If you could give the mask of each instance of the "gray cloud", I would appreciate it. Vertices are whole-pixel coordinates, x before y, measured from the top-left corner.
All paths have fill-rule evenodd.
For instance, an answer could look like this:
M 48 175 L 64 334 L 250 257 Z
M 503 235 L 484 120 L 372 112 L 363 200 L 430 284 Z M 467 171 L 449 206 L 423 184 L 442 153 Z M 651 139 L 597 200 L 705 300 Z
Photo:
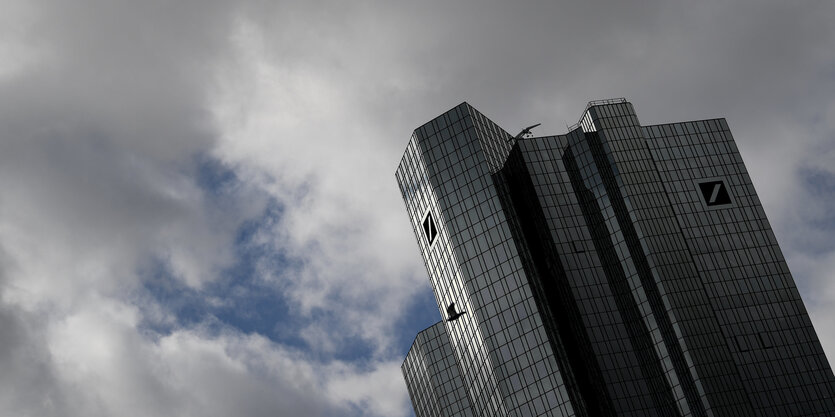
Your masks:
M 777 2 L 644 2 L 637 6 L 590 1 L 575 4 L 474 2 L 281 2 L 51 2 L 34 4 L 4 0 L 0 28 L 0 185 L 0 410 L 7 415 L 64 415 L 406 415 L 409 406 L 397 368 L 402 354 L 403 310 L 428 287 L 392 174 L 413 128 L 465 99 L 508 129 L 542 121 L 541 133 L 559 133 L 575 122 L 586 100 L 624 95 L 635 104 L 644 123 L 727 116 L 830 357 L 835 356 L 835 335 L 824 320 L 835 313 L 835 289 L 831 279 L 835 242 L 830 236 L 833 166 L 831 138 L 835 132 L 833 27 L 828 21 L 835 6 L 823 1 L 790 6 Z M 302 328 L 290 328 L 308 347 L 291 347 L 225 326 L 221 332 L 196 325 L 157 335 L 140 329 L 142 321 L 176 322 L 164 302 L 138 306 L 130 294 L 143 284 L 142 267 L 160 259 L 185 286 L 199 291 L 239 260 L 234 242 L 242 224 L 259 217 L 271 199 L 282 207 L 282 216 L 262 226 L 256 240 L 293 261 L 285 266 L 257 259 L 256 275 L 291 307 Z M 201 183 L 199 163 L 208 157 L 237 174 L 236 186 L 214 193 Z M 360 339 L 370 350 L 356 362 L 335 359 L 348 342 Z

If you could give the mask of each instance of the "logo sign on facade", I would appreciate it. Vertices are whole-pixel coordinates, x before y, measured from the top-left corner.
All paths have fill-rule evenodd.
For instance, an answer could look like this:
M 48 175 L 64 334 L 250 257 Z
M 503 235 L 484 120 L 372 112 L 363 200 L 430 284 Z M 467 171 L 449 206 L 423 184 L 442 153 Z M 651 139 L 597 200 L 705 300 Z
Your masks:
M 732 203 L 731 199 L 724 181 L 720 180 L 714 180 L 700 183 L 698 184 L 706 206 L 711 207 L 715 206 L 728 205 Z
M 424 219 L 422 223 L 423 229 L 424 234 L 430 246 L 432 245 L 438 233 L 436 224 L 432 215 L 432 211 L 429 211 Z

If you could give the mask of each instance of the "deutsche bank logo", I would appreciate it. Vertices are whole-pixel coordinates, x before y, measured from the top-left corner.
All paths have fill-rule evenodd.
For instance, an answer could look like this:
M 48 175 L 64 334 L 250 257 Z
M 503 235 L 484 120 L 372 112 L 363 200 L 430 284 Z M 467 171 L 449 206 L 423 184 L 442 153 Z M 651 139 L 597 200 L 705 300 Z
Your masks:
M 433 218 L 431 211 L 429 211 L 426 216 L 422 223 L 423 229 L 424 234 L 430 246 L 432 245 L 438 233 L 436 224 Z
M 703 182 L 698 184 L 706 206 L 711 207 L 715 206 L 728 205 L 732 203 L 731 199 L 726 186 L 722 180 L 711 181 Z

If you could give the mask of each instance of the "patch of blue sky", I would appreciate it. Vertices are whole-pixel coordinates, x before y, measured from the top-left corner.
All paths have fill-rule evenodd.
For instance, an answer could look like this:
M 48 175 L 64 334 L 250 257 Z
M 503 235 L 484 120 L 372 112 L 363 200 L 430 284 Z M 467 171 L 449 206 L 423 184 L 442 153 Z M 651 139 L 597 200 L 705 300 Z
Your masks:
M 200 154 L 194 157 L 194 161 L 196 165 L 195 179 L 198 185 L 203 191 L 223 199 L 229 188 L 239 184 L 239 179 L 233 170 L 223 165 L 222 162 L 205 154 Z
M 800 170 L 800 174 L 805 188 L 815 195 L 820 196 L 827 196 L 831 198 L 835 195 L 835 174 L 825 170 L 807 167 Z
M 396 341 L 396 350 L 404 358 L 415 338 L 417 333 L 433 325 L 442 319 L 427 278 L 427 285 L 423 286 L 423 289 L 413 297 L 399 320 L 395 323 L 394 327 L 398 333 Z
M 808 202 L 813 206 L 818 205 L 826 207 L 831 207 L 835 202 L 835 176 L 832 172 L 821 169 L 807 167 L 800 170 L 799 173 L 803 186 L 809 197 L 814 201 Z M 819 230 L 831 230 L 835 229 L 835 211 L 828 210 L 818 210 L 807 220 L 812 227 Z M 826 248 L 817 248 L 820 250 L 831 250 L 835 248 L 830 246 Z M 832 239 L 832 244 L 835 245 L 835 239 Z
M 142 314 L 147 319 L 140 325 L 147 334 L 161 336 L 183 328 L 196 328 L 221 331 L 231 329 L 249 334 L 256 333 L 282 345 L 297 348 L 320 360 L 338 359 L 351 361 L 371 359 L 375 351 L 374 343 L 340 327 L 338 313 L 314 309 L 306 315 L 297 314 L 280 281 L 265 276 L 279 277 L 294 273 L 303 267 L 303 260 L 293 258 L 275 249 L 273 245 L 258 238 L 261 234 L 269 232 L 282 219 L 283 207 L 276 199 L 269 199 L 261 215 L 242 223 L 236 233 L 234 245 L 235 263 L 219 273 L 218 277 L 199 288 L 190 287 L 175 277 L 166 259 L 155 259 L 139 271 L 144 280 L 139 294 L 135 295 L 136 305 L 144 309 L 159 308 L 167 313 L 167 320 L 154 320 L 155 314 Z M 234 203 L 229 200 L 240 196 L 238 191 L 243 187 L 235 172 L 212 158 L 202 157 L 197 159 L 196 181 L 203 190 L 208 204 L 227 208 Z M 334 351 L 310 345 L 303 336 L 304 330 L 314 323 L 339 336 L 338 349 Z M 414 317 L 420 318 L 411 327 L 432 325 L 424 303 L 414 303 L 405 316 L 407 323 L 414 323 Z M 428 305 L 433 309 L 434 301 L 429 293 Z M 397 326 L 397 332 L 405 330 Z
M 257 333 L 274 341 L 302 348 L 305 342 L 298 336 L 298 327 L 289 324 L 302 324 L 302 320 L 293 314 L 287 301 L 279 289 L 275 285 L 262 279 L 257 265 L 265 265 L 274 270 L 297 268 L 296 262 L 262 243 L 258 243 L 254 238 L 264 224 L 270 224 L 281 215 L 281 207 L 272 201 L 260 218 L 244 222 L 238 231 L 235 241 L 235 261 L 232 266 L 220 272 L 218 278 L 198 288 L 190 287 L 176 277 L 165 259 L 156 259 L 140 272 L 143 281 L 141 298 L 150 301 L 173 317 L 173 321 L 150 322 L 144 323 L 148 330 L 165 334 L 177 329 L 198 326 L 222 326 L 234 328 L 244 333 Z

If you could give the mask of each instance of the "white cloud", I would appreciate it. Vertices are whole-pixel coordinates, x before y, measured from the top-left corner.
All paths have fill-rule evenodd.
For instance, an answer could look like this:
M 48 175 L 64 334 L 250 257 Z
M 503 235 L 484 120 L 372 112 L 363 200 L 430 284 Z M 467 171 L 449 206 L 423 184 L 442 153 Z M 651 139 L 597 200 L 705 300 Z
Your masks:
M 511 130 L 532 120 L 543 122 L 542 132 L 560 133 L 565 123 L 573 123 L 586 100 L 622 95 L 632 99 L 645 123 L 727 116 L 829 356 L 835 358 L 835 334 L 825 321 L 835 313 L 835 295 L 830 274 L 835 244 L 830 234 L 831 189 L 811 187 L 804 175 L 811 170 L 832 176 L 833 95 L 832 4 L 798 5 L 706 2 L 615 6 L 609 2 L 500 4 L 288 2 L 272 5 L 259 2 L 24 2 L 3 0 L 0 21 L 0 294 L 0 415 L 405 415 L 409 410 L 399 368 L 403 330 L 396 328 L 413 297 L 429 288 L 392 174 L 413 128 L 465 99 Z M 280 214 L 263 222 L 252 240 L 289 261 L 277 263 L 267 255 L 254 260 L 256 278 L 290 306 L 292 319 L 280 335 L 309 344 L 303 349 L 206 319 L 185 327 L 173 307 L 142 292 L 152 265 L 159 263 L 185 291 L 213 307 L 229 307 L 232 295 L 203 292 L 241 259 L 236 240 L 242 227 L 259 218 L 273 200 Z M 201 160 L 235 172 L 236 180 L 213 191 L 200 179 Z M 352 347 L 364 352 L 358 360 L 348 360 Z M 149 323 L 169 329 L 160 334 L 148 328 Z
M 366 372 L 359 372 L 355 369 L 337 365 L 331 372 L 334 376 L 328 379 L 328 392 L 339 401 L 350 404 L 371 414 L 386 416 L 402 415 L 405 408 L 410 406 L 409 399 L 404 390 L 390 382 L 402 378 L 400 367 L 400 361 L 390 361 L 377 364 Z
M 246 335 L 229 328 L 211 329 L 204 327 L 176 331 L 166 336 L 150 338 L 136 329 L 141 316 L 135 307 L 112 300 L 90 298 L 83 307 L 69 315 L 49 320 L 47 325 L 31 315 L 6 308 L 0 316 L 5 335 L 16 337 L 0 346 L 1 370 L 14 373 L 15 379 L 2 378 L 2 412 L 17 415 L 77 415 L 94 416 L 123 415 L 127 416 L 176 415 L 226 416 L 233 414 L 253 416 L 345 415 L 361 409 L 361 415 L 380 416 L 402 415 L 407 399 L 403 390 L 388 381 L 400 378 L 398 361 L 378 362 L 362 366 L 339 361 L 318 362 L 310 360 L 306 353 L 284 347 L 255 334 Z M 35 333 L 25 329 L 33 324 L 39 330 Z
M 415 255 L 393 174 L 401 149 L 383 134 L 382 128 L 369 123 L 363 109 L 354 102 L 363 93 L 352 88 L 342 73 L 301 60 L 290 66 L 273 57 L 271 48 L 280 50 L 283 44 L 266 45 L 270 33 L 243 21 L 237 36 L 240 53 L 235 66 L 228 67 L 219 85 L 216 110 L 222 138 L 215 152 L 216 156 L 247 173 L 283 205 L 282 218 L 269 233 L 276 250 L 301 261 L 302 266 L 280 273 L 276 278 L 302 312 L 321 310 L 336 315 L 336 323 L 315 322 L 305 333 L 319 342 L 313 346 L 333 346 L 341 337 L 355 335 L 369 339 L 382 348 L 389 348 L 394 317 L 424 281 L 419 260 Z M 342 329 L 334 334 L 334 327 Z
M 225 327 L 219 332 L 200 325 L 182 328 L 170 307 L 142 293 L 143 282 L 159 263 L 188 289 L 198 293 L 239 260 L 235 241 L 240 227 L 261 215 L 272 194 L 280 198 L 303 196 L 309 171 L 294 163 L 280 169 L 291 188 L 276 190 L 272 171 L 227 158 L 238 179 L 219 190 L 207 190 L 199 177 L 202 159 L 222 156 L 208 100 L 218 63 L 230 55 L 228 30 L 238 14 L 239 6 L 204 3 L 163 6 L 152 4 L 44 4 L 28 8 L 25 23 L 0 50 L 19 59 L 24 52 L 50 58 L 2 68 L 0 114 L 0 245 L 3 255 L 0 295 L 0 371 L 0 413 L 18 415 L 293 415 L 397 415 L 405 412 L 402 381 L 387 353 L 358 364 L 329 359 Z M 319 221 L 310 224 L 295 210 L 263 236 L 276 248 L 308 262 L 311 255 L 334 259 L 301 268 L 292 290 L 307 313 L 335 300 L 330 280 L 335 263 L 350 275 L 340 278 L 356 300 L 365 295 L 346 280 L 372 278 L 383 284 L 371 289 L 377 296 L 400 286 L 398 273 L 416 289 L 414 274 L 419 264 L 411 255 L 406 268 L 386 256 L 388 276 L 366 274 L 380 271 L 377 256 L 342 254 L 357 245 L 345 243 L 356 227 L 335 211 L 309 200 L 329 193 L 315 187 L 301 208 L 313 212 Z M 365 298 L 338 323 L 350 337 L 372 339 L 382 351 L 390 348 L 392 335 L 380 335 L 397 317 L 364 320 Z M 352 378 L 392 388 L 379 394 L 342 392 L 333 381 Z M 334 324 L 313 323 L 310 328 L 333 340 Z M 257 269 L 264 279 L 283 279 L 293 272 Z M 347 207 L 355 204 L 351 193 L 336 194 L 331 203 Z M 145 326 L 150 323 L 172 329 L 161 335 Z M 214 294 L 206 294 L 208 305 L 224 305 Z M 247 97 L 235 96 L 231 106 L 244 106 Z M 315 88 L 314 79 L 297 91 L 298 95 Z M 392 303 L 407 298 L 395 290 Z M 293 224 L 292 234 L 281 230 L 288 224 Z M 391 247 L 406 246 L 395 238 Z M 333 243 L 326 237 L 341 234 Z M 319 297 L 320 304 L 305 302 Z

